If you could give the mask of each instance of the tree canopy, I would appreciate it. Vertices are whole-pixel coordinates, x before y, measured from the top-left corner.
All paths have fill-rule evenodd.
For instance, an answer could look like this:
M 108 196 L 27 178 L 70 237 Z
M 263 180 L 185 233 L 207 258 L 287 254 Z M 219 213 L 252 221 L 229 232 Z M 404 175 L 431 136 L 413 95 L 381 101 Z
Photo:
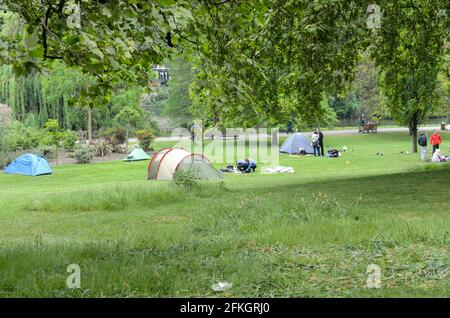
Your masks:
M 120 82 L 143 85 L 148 80 L 151 66 L 180 53 L 191 57 L 195 76 L 189 88 L 193 114 L 209 125 L 236 125 L 248 127 L 264 122 L 269 125 L 290 120 L 294 115 L 301 123 L 311 124 L 325 120 L 333 114 L 329 103 L 323 102 L 327 96 L 337 96 L 346 91 L 354 79 L 356 67 L 367 48 L 375 61 L 379 72 L 379 83 L 387 106 L 395 118 L 415 131 L 421 121 L 439 101 L 436 93 L 440 86 L 437 77 L 448 74 L 449 5 L 447 0 L 379 0 L 375 6 L 370 0 L 257 0 L 253 1 L 209 0 L 178 1 L 166 0 L 149 1 L 33 0 L 21 3 L 11 0 L 3 0 L 8 9 L 9 31 L 3 33 L 0 48 L 2 59 L 11 64 L 18 74 L 28 74 L 35 69 L 45 69 L 51 61 L 62 60 L 67 66 L 77 66 L 85 74 L 94 78 L 96 82 L 80 92 L 88 106 L 110 102 L 115 85 Z

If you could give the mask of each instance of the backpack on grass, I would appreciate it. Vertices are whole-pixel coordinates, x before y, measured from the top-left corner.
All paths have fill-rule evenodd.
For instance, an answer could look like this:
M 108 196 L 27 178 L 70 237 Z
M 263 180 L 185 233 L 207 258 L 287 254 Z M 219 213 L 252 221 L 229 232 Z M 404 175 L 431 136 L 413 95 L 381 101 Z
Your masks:
M 427 137 L 424 135 L 420 135 L 418 139 L 418 144 L 423 147 L 426 147 L 427 145 Z

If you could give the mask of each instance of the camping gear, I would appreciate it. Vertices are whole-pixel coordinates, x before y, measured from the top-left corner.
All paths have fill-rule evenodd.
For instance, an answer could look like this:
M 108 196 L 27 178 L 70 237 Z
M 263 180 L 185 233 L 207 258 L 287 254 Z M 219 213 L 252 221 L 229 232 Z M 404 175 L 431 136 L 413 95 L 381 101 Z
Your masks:
M 207 158 L 200 154 L 191 153 L 181 148 L 165 148 L 154 154 L 149 165 L 147 179 L 164 180 L 172 180 L 176 171 L 194 171 L 198 179 L 205 179 L 210 180 L 223 178 L 222 173 L 213 168 Z
M 267 168 L 263 171 L 266 173 L 293 173 L 295 172 L 293 168 L 291 167 L 277 166 L 272 168 Z
M 327 151 L 327 157 L 333 158 L 337 158 L 341 156 L 340 152 L 336 149 L 331 149 Z
M 241 173 L 241 171 L 240 171 L 232 165 L 230 164 L 228 164 L 225 168 L 221 168 L 219 171 L 223 173 Z
M 144 150 L 140 148 L 135 148 L 130 154 L 126 156 L 123 160 L 127 162 L 131 161 L 135 161 L 146 160 L 150 159 L 150 158 L 147 153 L 144 152 Z
M 300 133 L 296 133 L 294 134 L 289 136 L 288 138 L 283 144 L 280 148 L 280 153 L 297 154 L 299 154 L 299 148 L 303 148 L 306 154 L 313 154 L 314 152 L 313 148 L 311 145 L 311 141 L 304 135 Z
M 52 170 L 50 166 L 47 161 L 43 157 L 32 154 L 25 154 L 20 156 L 5 168 L 4 172 L 10 174 L 19 174 L 29 176 L 34 176 L 52 174 Z
M 418 144 L 423 147 L 426 147 L 427 145 L 427 138 L 425 134 L 423 133 L 421 134 L 420 135 L 418 139 Z

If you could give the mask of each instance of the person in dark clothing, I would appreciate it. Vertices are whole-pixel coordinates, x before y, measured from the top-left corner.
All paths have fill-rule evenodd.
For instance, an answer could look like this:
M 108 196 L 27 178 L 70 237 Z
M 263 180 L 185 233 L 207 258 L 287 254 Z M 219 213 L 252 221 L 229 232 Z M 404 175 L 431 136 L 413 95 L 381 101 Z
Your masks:
M 287 133 L 290 134 L 293 132 L 293 126 L 291 121 L 289 121 L 287 125 Z
M 361 114 L 360 117 L 359 124 L 360 126 L 364 126 L 365 122 L 365 118 L 364 114 Z
M 323 140 L 324 136 L 320 129 L 318 128 L 317 127 L 316 131 L 319 135 L 319 140 L 318 138 L 321 156 L 325 156 L 324 151 L 324 145 Z
M 424 161 L 428 160 L 427 159 L 427 137 L 425 133 L 425 131 L 422 131 L 418 139 L 418 143 L 421 147 L 421 159 Z
M 317 155 L 320 156 L 321 156 L 320 152 L 319 135 L 317 131 L 314 131 L 312 136 L 311 139 L 311 146 L 313 147 L 314 153 L 315 158 Z
M 252 159 L 245 158 L 244 160 L 239 160 L 236 162 L 238 170 L 244 173 L 248 173 L 255 172 L 256 168 L 257 168 L 256 161 Z
M 191 137 L 192 142 L 195 142 L 195 124 L 193 124 L 190 129 Z

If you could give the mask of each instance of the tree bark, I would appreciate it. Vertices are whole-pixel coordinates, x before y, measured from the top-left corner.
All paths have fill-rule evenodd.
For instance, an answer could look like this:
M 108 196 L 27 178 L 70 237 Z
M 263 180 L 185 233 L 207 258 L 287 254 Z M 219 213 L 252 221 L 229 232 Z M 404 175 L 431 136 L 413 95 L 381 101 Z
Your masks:
M 93 110 L 92 107 L 88 107 L 88 138 L 89 144 L 92 144 L 93 142 L 93 137 L 92 120 L 92 114 Z
M 412 143 L 413 141 L 412 147 L 412 151 L 413 153 L 417 153 L 418 149 L 417 144 L 417 139 L 418 125 L 418 121 L 415 115 L 411 120 L 411 121 L 409 126 L 410 134 L 412 137 Z
M 417 144 L 417 126 L 416 129 L 412 131 L 412 135 L 413 143 L 412 151 L 413 153 L 417 153 L 418 149 Z
M 128 156 L 129 150 L 128 146 L 129 134 L 129 129 L 127 126 L 126 131 L 126 135 L 125 148 L 125 152 Z

